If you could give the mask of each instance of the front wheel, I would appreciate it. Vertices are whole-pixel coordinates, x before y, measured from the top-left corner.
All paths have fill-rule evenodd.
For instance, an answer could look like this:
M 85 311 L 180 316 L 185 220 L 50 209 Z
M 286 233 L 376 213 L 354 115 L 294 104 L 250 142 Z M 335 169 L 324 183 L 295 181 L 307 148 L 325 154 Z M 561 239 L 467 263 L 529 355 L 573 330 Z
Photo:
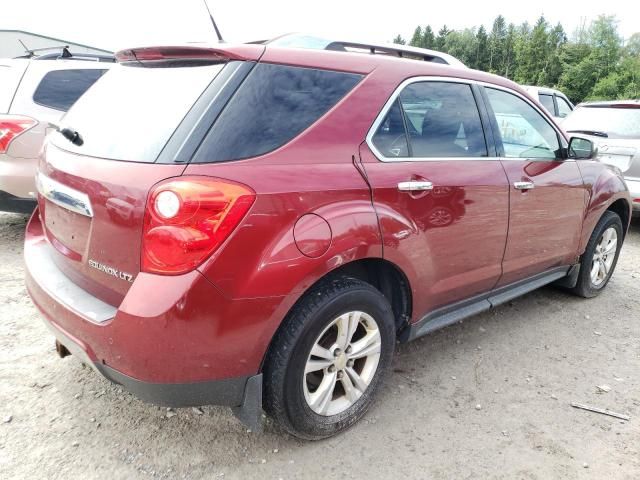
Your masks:
M 389 302 L 381 293 L 369 284 L 352 278 L 342 278 L 316 286 L 296 305 L 279 330 L 270 348 L 264 367 L 264 409 L 284 428 L 295 436 L 312 440 L 329 437 L 349 427 L 362 417 L 372 403 L 384 375 L 390 366 L 395 344 L 395 321 Z
M 623 227 L 619 216 L 614 212 L 606 211 L 596 226 L 588 243 L 582 258 L 578 280 L 576 286 L 571 290 L 576 294 L 585 298 L 596 297 L 608 283 L 615 269 L 623 240 Z

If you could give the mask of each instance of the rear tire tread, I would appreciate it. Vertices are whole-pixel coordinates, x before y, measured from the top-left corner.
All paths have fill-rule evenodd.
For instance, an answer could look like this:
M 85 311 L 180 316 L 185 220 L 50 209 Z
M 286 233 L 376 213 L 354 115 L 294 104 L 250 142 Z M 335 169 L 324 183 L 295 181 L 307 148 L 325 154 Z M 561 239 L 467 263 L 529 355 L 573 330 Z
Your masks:
M 292 435 L 309 440 L 316 440 L 328 437 L 351 426 L 363 416 L 371 402 L 365 403 L 361 411 L 345 418 L 331 431 L 320 429 L 311 432 L 302 431 L 293 424 L 285 406 L 286 396 L 285 392 L 287 371 L 290 365 L 292 353 L 301 337 L 301 333 L 312 319 L 315 313 L 329 302 L 343 294 L 362 290 L 378 295 L 384 302 L 392 326 L 381 324 L 384 319 L 376 319 L 380 329 L 389 328 L 395 338 L 395 329 L 392 310 L 382 293 L 366 282 L 350 277 L 340 277 L 322 282 L 312 288 L 292 309 L 275 335 L 265 359 L 263 371 L 264 376 L 263 405 L 265 412 L 274 419 L 276 423 Z M 373 381 L 365 395 L 374 395 L 388 369 L 381 358 L 377 375 L 378 379 Z

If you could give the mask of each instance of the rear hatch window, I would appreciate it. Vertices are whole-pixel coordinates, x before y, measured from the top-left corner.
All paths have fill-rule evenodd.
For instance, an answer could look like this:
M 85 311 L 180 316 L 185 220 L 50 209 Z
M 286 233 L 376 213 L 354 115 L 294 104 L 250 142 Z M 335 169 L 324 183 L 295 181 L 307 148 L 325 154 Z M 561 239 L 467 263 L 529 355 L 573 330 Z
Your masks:
M 88 90 L 106 71 L 102 69 L 70 69 L 68 70 L 56 70 L 49 72 L 45 75 L 34 93 L 33 98 L 34 102 L 43 106 L 62 111 L 66 111 L 77 101 L 80 96 Z
M 62 122 L 64 126 L 74 129 L 81 135 L 84 143 L 80 146 L 74 145 L 59 134 L 53 136 L 52 141 L 58 148 L 87 156 L 135 162 L 153 163 L 177 127 L 198 98 L 224 66 L 218 65 L 184 68 L 146 68 L 116 65 L 90 88 L 69 111 Z

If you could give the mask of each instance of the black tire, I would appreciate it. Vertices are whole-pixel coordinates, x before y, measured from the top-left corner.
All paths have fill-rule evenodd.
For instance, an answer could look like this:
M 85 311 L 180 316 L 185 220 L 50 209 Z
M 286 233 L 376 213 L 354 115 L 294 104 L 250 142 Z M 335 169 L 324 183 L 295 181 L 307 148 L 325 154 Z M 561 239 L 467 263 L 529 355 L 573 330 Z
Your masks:
M 607 285 L 615 269 L 617 263 L 623 240 L 623 227 L 620 217 L 615 213 L 611 211 L 606 211 L 597 224 L 593 231 L 581 260 L 580 270 L 576 286 L 570 290 L 575 294 L 584 298 L 591 298 L 597 296 Z M 612 265 L 604 281 L 598 285 L 594 285 L 591 276 L 591 271 L 593 264 L 593 259 L 596 247 L 605 231 L 613 226 L 617 234 L 617 247 Z
M 299 301 L 286 318 L 276 334 L 268 352 L 263 369 L 264 379 L 263 405 L 266 412 L 284 429 L 293 435 L 308 440 L 316 440 L 329 437 L 350 427 L 362 417 L 371 405 L 384 377 L 390 368 L 396 341 L 394 316 L 390 304 L 380 292 L 369 284 L 353 278 L 340 278 L 324 282 L 313 288 Z M 305 366 L 313 346 L 318 338 L 332 321 L 341 315 L 354 310 L 365 312 L 374 318 L 380 333 L 381 347 L 377 369 L 364 393 L 348 408 L 342 412 L 331 416 L 318 415 L 311 409 L 305 398 L 303 386 Z

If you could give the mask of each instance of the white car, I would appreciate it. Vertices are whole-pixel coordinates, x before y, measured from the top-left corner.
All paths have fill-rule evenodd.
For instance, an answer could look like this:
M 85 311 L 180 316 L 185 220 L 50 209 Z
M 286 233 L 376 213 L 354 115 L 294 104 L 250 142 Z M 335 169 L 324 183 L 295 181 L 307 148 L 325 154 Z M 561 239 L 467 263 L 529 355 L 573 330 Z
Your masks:
M 28 58 L 0 59 L 0 211 L 30 213 L 35 206 L 35 177 L 38 155 L 45 137 L 51 129 L 49 122 L 56 123 L 79 97 L 109 69 L 114 60 L 110 57 L 89 55 L 75 56 L 65 48 L 62 54 L 50 54 Z
M 569 115 L 575 108 L 569 99 L 561 91 L 547 87 L 529 86 L 524 85 L 523 88 L 533 97 L 539 101 L 542 105 L 547 110 L 557 119 L 563 119 Z

